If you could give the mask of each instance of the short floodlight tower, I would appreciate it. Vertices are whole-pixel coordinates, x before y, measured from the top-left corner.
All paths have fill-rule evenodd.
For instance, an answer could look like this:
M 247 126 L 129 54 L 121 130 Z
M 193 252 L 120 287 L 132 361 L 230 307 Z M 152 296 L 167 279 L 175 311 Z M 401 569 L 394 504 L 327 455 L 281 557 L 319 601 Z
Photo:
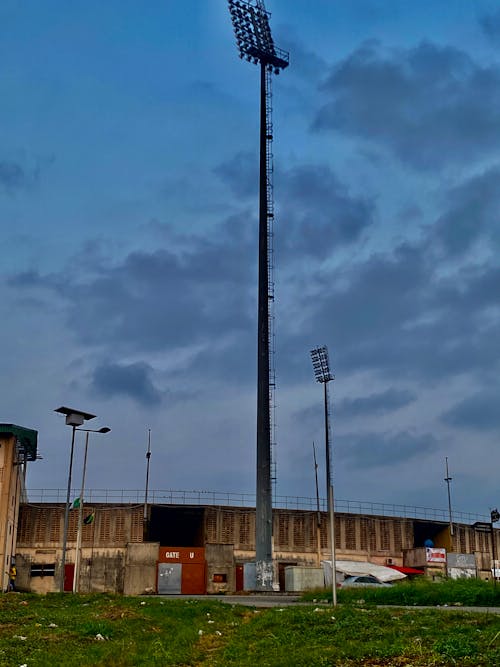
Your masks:
M 272 303 L 274 299 L 273 256 L 272 242 L 274 214 L 272 175 L 272 142 L 273 138 L 272 115 L 272 75 L 277 74 L 289 65 L 289 54 L 275 47 L 269 24 L 269 14 L 265 9 L 263 0 L 228 0 L 229 7 L 240 57 L 260 66 L 260 174 L 259 197 L 259 246 L 258 313 L 257 386 L 257 474 L 256 497 L 256 590 L 273 590 L 272 531 L 272 458 L 271 454 L 272 440 L 271 412 L 273 408 L 274 370 L 273 360 Z
M 328 383 L 335 379 L 330 369 L 328 350 L 326 346 L 316 348 L 311 351 L 311 356 L 315 377 L 317 381 L 323 384 L 324 390 L 324 410 L 325 432 L 325 454 L 327 497 L 328 512 L 330 519 L 330 535 L 332 570 L 332 602 L 335 607 L 337 602 L 336 587 L 336 569 L 335 536 L 334 501 L 333 486 L 331 476 L 331 449 L 330 426 L 330 416 L 328 390 Z
M 69 514 L 71 491 L 71 484 L 73 460 L 74 453 L 75 433 L 77 427 L 82 426 L 84 422 L 95 418 L 95 415 L 70 408 L 62 406 L 54 411 L 66 416 L 66 425 L 72 426 L 72 434 L 70 455 L 67 492 L 64 521 L 61 562 L 60 583 L 59 581 L 60 592 L 64 592 L 65 571 L 68 527 L 69 521 Z

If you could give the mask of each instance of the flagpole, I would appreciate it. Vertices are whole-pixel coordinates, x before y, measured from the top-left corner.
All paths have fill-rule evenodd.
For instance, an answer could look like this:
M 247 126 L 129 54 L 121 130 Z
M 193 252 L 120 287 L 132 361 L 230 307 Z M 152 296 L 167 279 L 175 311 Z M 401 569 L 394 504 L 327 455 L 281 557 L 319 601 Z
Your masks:
M 148 503 L 149 479 L 150 464 L 151 452 L 151 430 L 149 427 L 148 432 L 148 449 L 146 455 L 147 462 L 146 471 L 145 494 L 144 502 L 143 523 L 143 537 L 144 541 L 148 541 L 148 511 L 147 507 Z
M 86 435 L 83 468 L 81 490 L 79 500 L 79 506 L 77 538 L 75 560 L 75 570 L 73 580 L 73 593 L 78 592 L 79 588 L 80 573 L 81 551 L 82 530 L 83 516 L 84 493 L 86 470 L 88 447 L 89 437 L 89 433 L 87 430 Z

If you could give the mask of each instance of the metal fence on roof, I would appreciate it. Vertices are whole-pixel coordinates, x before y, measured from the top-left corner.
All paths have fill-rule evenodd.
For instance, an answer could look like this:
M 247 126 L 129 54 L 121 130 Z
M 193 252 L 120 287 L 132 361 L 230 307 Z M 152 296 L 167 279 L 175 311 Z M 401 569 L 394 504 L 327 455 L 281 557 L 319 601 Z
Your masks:
M 197 505 L 244 507 L 255 507 L 255 495 L 250 493 L 191 490 L 149 490 L 148 495 L 148 504 Z M 353 500 L 335 499 L 335 511 L 342 513 L 419 519 L 449 522 L 449 510 L 401 504 L 395 504 Z M 108 489 L 88 489 L 85 493 L 85 503 L 144 504 L 144 490 Z M 282 509 L 316 511 L 317 507 L 316 498 L 295 496 L 276 495 L 273 500 L 273 507 Z M 27 493 L 29 503 L 65 503 L 67 490 L 59 489 L 30 489 Z M 489 516 L 480 514 L 453 510 L 452 518 L 454 522 L 468 524 L 478 521 L 489 521 Z M 326 512 L 327 505 L 325 499 L 320 499 L 320 509 Z M 74 489 L 71 496 L 73 500 L 80 494 L 79 490 Z

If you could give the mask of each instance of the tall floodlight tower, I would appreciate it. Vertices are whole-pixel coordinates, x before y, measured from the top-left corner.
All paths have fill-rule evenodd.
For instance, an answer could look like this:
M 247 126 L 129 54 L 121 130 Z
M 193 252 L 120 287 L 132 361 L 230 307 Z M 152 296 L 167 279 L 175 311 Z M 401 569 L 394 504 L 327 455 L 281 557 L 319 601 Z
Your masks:
M 289 65 L 289 54 L 275 47 L 269 25 L 269 14 L 265 9 L 263 0 L 228 0 L 229 7 L 240 56 L 260 66 L 260 172 L 259 195 L 259 261 L 258 284 L 257 441 L 256 535 L 256 589 L 265 591 L 273 589 L 272 536 L 272 427 L 271 418 L 273 406 L 274 374 L 273 353 L 273 313 L 272 308 L 274 296 L 273 261 L 273 235 L 274 207 L 272 178 L 273 168 L 272 144 L 273 138 L 272 113 L 272 76 Z

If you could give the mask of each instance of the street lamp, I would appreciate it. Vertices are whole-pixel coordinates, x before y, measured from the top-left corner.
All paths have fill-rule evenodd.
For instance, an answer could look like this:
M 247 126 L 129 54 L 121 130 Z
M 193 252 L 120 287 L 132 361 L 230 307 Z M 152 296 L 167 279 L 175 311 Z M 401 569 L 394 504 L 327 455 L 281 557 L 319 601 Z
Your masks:
M 86 432 L 84 459 L 82 475 L 81 491 L 79 497 L 77 539 L 75 558 L 75 566 L 73 582 L 73 594 L 79 591 L 80 570 L 81 552 L 81 547 L 83 520 L 84 493 L 87 459 L 89 437 L 89 433 L 95 433 L 106 434 L 112 430 L 108 427 L 103 427 L 99 429 L 90 429 L 76 428 L 76 430 Z
M 70 455 L 67 492 L 64 520 L 64 524 L 62 546 L 60 581 L 60 592 L 64 592 L 65 568 L 66 560 L 67 538 L 69 519 L 69 511 L 71 492 L 71 483 L 73 459 L 74 452 L 75 432 L 76 428 L 83 425 L 83 423 L 96 417 L 95 415 L 63 406 L 54 411 L 66 416 L 66 425 L 72 426 L 72 434 Z
M 328 389 L 328 383 L 334 379 L 334 375 L 331 374 L 329 363 L 328 348 L 325 346 L 313 349 L 310 353 L 316 380 L 324 385 L 324 390 L 325 441 L 326 467 L 327 499 L 330 522 L 330 535 L 331 549 L 332 571 L 332 602 L 335 607 L 337 603 L 336 580 L 335 528 L 334 519 L 334 502 L 333 487 L 331 477 L 331 454 L 330 433 L 329 412 Z

